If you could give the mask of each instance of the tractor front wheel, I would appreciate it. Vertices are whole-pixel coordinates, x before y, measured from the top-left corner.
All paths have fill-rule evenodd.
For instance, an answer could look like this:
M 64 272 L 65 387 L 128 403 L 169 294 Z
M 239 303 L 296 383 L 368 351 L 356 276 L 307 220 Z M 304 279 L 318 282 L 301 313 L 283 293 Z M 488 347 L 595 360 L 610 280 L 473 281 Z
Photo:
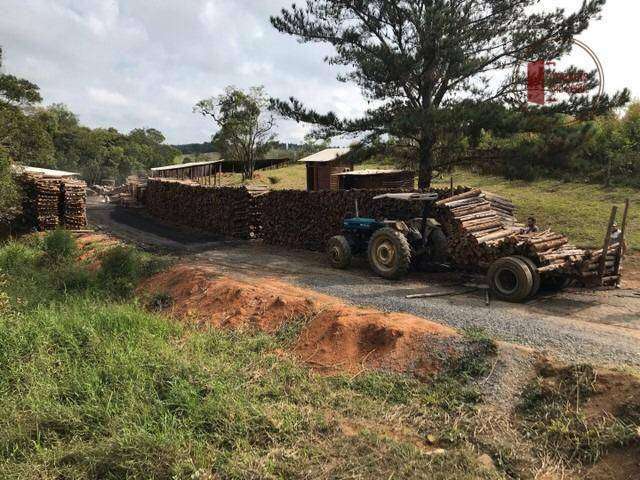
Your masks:
M 334 236 L 327 242 L 327 253 L 331 267 L 339 269 L 346 269 L 350 266 L 352 259 L 352 253 L 350 245 L 345 236 Z
M 386 227 L 378 230 L 373 234 L 369 241 L 368 248 L 368 257 L 370 265 L 373 271 L 380 276 L 387 279 L 399 279 L 403 277 L 408 273 L 411 263 L 411 248 L 406 237 L 401 233 L 391 228 Z

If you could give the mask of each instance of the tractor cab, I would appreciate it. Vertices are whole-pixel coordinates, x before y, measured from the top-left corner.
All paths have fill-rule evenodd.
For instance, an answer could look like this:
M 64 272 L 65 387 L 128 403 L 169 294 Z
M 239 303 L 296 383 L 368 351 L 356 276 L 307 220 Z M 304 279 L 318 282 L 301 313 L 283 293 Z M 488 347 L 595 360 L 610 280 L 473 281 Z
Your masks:
M 398 193 L 378 195 L 373 200 L 390 199 L 423 203 L 422 216 L 411 220 L 377 220 L 372 218 L 360 217 L 356 200 L 356 216 L 343 220 L 343 234 L 330 239 L 327 245 L 327 252 L 332 266 L 343 269 L 349 267 L 353 255 L 366 253 L 372 269 L 383 278 L 396 279 L 406 275 L 412 263 L 421 262 L 443 262 L 447 255 L 447 242 L 438 222 L 432 218 L 428 218 L 431 203 L 437 201 L 438 195 L 434 193 Z

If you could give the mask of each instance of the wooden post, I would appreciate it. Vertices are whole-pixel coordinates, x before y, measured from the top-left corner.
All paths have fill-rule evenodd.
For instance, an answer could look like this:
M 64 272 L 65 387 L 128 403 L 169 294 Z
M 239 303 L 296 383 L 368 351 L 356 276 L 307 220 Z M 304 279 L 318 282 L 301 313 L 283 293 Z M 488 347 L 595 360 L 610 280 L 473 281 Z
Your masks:
M 624 245 L 627 225 L 628 215 L 630 204 L 630 200 L 626 198 L 625 202 L 625 206 L 623 214 L 622 223 L 621 234 L 618 248 L 615 263 L 614 276 L 618 276 L 619 274 L 622 259 L 624 255 Z
M 611 231 L 616 218 L 617 210 L 617 206 L 613 206 L 612 209 L 606 233 L 603 247 L 602 256 L 598 271 L 599 279 L 601 284 L 604 277 L 605 270 L 608 250 L 610 245 L 611 237 Z
M 452 198 L 454 195 L 454 183 L 453 176 L 451 176 L 450 181 L 450 192 Z

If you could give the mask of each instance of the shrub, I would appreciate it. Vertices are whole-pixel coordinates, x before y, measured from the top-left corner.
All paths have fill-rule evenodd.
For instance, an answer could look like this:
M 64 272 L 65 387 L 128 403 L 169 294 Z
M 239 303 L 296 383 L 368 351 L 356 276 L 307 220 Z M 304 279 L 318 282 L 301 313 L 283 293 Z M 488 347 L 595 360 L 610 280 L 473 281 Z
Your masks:
M 75 239 L 71 233 L 62 229 L 56 229 L 56 230 L 47 234 L 44 240 L 44 249 L 47 259 L 54 263 L 58 263 L 72 258 L 76 255 L 77 247 Z
M 87 290 L 91 286 L 92 278 L 90 272 L 81 266 L 77 265 L 71 265 L 56 270 L 54 276 L 55 283 L 58 289 L 66 292 L 71 291 L 79 292 Z
M 128 297 L 132 295 L 136 284 L 139 280 L 153 275 L 166 268 L 171 261 L 164 257 L 159 257 L 146 253 L 140 252 L 133 248 L 124 246 L 117 246 L 105 252 L 101 258 L 101 267 L 98 273 L 98 278 L 102 287 L 110 291 L 120 297 Z
M 12 276 L 34 269 L 42 254 L 38 250 L 20 242 L 11 242 L 0 248 L 0 267 L 7 275 Z
M 116 295 L 122 297 L 129 297 L 133 292 L 134 286 L 140 275 L 140 267 L 135 250 L 129 247 L 117 246 L 104 253 L 101 259 L 101 266 L 97 276 L 105 289 L 111 290 Z

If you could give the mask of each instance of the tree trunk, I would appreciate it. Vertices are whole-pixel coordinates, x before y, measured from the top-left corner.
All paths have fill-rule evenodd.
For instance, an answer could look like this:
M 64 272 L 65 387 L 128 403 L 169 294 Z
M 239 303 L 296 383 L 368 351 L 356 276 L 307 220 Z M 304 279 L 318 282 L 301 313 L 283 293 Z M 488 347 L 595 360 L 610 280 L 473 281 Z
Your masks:
M 432 140 L 425 140 L 419 144 L 418 151 L 419 170 L 418 183 L 418 189 L 428 189 L 431 185 L 433 169 L 433 146 L 434 144 Z

